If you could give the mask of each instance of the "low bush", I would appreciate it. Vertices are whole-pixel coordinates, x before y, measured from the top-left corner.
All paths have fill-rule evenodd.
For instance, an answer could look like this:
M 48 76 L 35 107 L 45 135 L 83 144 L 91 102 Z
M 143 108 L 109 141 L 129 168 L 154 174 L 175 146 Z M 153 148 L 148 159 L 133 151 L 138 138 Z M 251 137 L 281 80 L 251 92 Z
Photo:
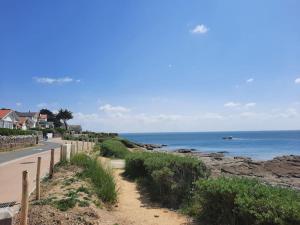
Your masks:
M 292 190 L 266 185 L 256 180 L 241 178 L 219 178 L 217 179 L 210 179 L 197 181 L 191 206 L 193 214 L 196 215 L 203 224 L 212 225 L 300 225 L 300 193 Z
M 92 158 L 85 154 L 81 153 L 72 157 L 71 162 L 74 165 L 81 166 L 79 167 L 85 168 L 84 169 L 83 173 L 79 176 L 82 178 L 87 178 L 91 179 L 91 180 L 94 185 L 95 190 L 99 198 L 101 198 L 104 202 L 113 203 L 116 201 L 117 197 L 117 193 L 116 186 L 113 175 L 112 174 L 110 170 L 103 168 L 99 161 L 95 158 Z
M 127 139 L 122 138 L 120 137 L 116 137 L 118 138 L 114 138 L 116 139 L 123 143 L 127 148 L 134 148 L 138 146 L 133 142 Z
M 0 135 L 3 136 L 9 136 L 24 135 L 31 135 L 35 133 L 32 131 L 28 131 L 17 129 L 16 129 L 0 128 Z
M 151 195 L 152 199 L 156 200 L 170 207 L 177 208 L 188 200 L 195 181 L 200 178 L 206 178 L 208 175 L 208 171 L 202 161 L 191 157 L 184 157 L 166 153 L 162 153 L 136 152 L 137 153 L 128 154 L 126 158 L 125 174 L 131 178 L 138 178 L 140 184 L 148 190 Z
M 99 132 L 101 133 L 94 132 L 90 132 L 86 131 L 79 134 L 72 134 L 65 132 L 63 136 L 63 139 L 66 140 L 83 141 L 89 141 L 100 142 L 100 143 L 106 140 L 113 138 L 118 138 L 118 134 L 116 133 L 107 133 Z
M 121 158 L 125 158 L 130 152 L 126 147 L 120 140 L 116 139 L 109 139 L 101 143 L 101 147 L 100 154 L 105 157 Z
M 97 143 L 99 144 L 96 144 L 94 145 L 92 150 L 94 153 L 98 153 L 99 155 L 101 148 L 101 144 Z

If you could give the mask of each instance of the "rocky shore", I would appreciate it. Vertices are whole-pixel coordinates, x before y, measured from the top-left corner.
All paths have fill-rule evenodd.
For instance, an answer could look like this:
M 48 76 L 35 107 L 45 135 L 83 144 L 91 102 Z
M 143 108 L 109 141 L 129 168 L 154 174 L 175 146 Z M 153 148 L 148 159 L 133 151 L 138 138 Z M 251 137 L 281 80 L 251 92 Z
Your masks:
M 295 155 L 276 157 L 272 160 L 262 161 L 257 161 L 247 157 L 231 157 L 225 156 L 220 153 L 202 154 L 204 153 L 190 153 L 188 154 L 199 158 L 211 169 L 212 177 L 223 176 L 242 176 L 256 178 L 273 185 L 278 185 L 286 187 L 290 187 L 295 189 L 300 190 L 300 156 L 295 156 Z
M 188 155 L 199 158 L 209 167 L 211 171 L 211 175 L 214 177 L 223 176 L 242 176 L 255 178 L 259 179 L 264 182 L 273 185 L 278 185 L 295 189 L 300 190 L 300 156 L 293 155 L 277 157 L 271 160 L 263 161 L 254 160 L 248 157 L 232 157 L 224 155 L 229 152 L 204 153 L 198 151 L 195 149 L 178 149 L 174 151 L 177 154 L 181 154 Z M 153 150 L 169 152 L 163 149 L 166 145 L 152 144 L 138 144 L 138 146 L 146 150 Z

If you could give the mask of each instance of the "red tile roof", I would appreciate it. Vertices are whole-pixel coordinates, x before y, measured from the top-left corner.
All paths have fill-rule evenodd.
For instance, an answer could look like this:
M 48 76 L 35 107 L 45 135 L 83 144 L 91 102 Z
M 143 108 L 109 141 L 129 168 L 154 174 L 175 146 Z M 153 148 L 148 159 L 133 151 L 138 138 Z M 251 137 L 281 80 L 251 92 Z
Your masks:
M 0 109 L 0 119 L 4 118 L 5 116 L 9 114 L 12 110 L 8 109 Z

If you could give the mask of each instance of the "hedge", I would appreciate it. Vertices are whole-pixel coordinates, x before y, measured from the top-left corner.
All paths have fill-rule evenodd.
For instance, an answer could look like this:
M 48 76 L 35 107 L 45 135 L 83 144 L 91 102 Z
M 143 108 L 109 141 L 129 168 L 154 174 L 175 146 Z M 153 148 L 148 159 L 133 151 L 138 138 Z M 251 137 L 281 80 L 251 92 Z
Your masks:
M 105 133 L 87 132 L 82 132 L 82 134 L 74 136 L 73 134 L 69 134 L 67 133 L 63 135 L 63 139 L 66 140 L 83 141 L 91 141 L 91 140 L 99 142 L 103 142 L 106 140 L 113 138 L 117 138 L 118 134 L 114 133 Z
M 174 208 L 178 208 L 189 199 L 190 193 L 194 185 L 193 184 L 198 178 L 206 178 L 208 175 L 208 171 L 204 164 L 198 159 L 190 157 L 186 157 L 165 153 L 160 153 L 156 152 L 152 153 L 146 152 L 136 152 L 127 155 L 126 158 L 125 175 L 133 179 L 138 178 L 140 184 L 147 189 L 153 199 L 160 202 L 164 205 Z
M 31 135 L 35 132 L 31 131 L 16 129 L 0 128 L 0 135 L 3 136 L 9 136 L 24 135 Z
M 194 192 L 193 203 L 191 206 L 193 213 L 197 216 L 201 223 L 209 225 L 300 225 L 300 193 L 289 189 L 270 186 L 253 179 L 240 178 L 234 177 L 236 178 L 224 178 L 201 180 L 196 182 L 196 186 Z
M 105 140 L 100 146 L 101 147 L 100 154 L 101 155 L 105 157 L 121 158 L 125 158 L 130 152 L 124 144 L 120 141 L 116 139 L 107 139 L 109 140 Z

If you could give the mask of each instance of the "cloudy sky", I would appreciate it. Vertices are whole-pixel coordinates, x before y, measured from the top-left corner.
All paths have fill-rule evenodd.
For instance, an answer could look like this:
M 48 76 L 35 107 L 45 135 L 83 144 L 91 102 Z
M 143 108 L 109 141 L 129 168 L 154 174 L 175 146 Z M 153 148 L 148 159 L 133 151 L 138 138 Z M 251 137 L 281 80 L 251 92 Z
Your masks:
M 54 1 L 27 1 L 1 0 L 0 5 L 0 106 L 22 111 L 36 111 L 43 107 L 55 110 L 68 107 L 74 114 L 73 124 L 81 123 L 85 129 L 100 131 L 134 132 L 179 131 L 252 130 L 265 130 L 300 129 L 300 2 L 296 0 L 208 1 L 193 0 L 137 1 L 124 0 L 106 1 L 95 0 L 85 1 L 60 0 Z

